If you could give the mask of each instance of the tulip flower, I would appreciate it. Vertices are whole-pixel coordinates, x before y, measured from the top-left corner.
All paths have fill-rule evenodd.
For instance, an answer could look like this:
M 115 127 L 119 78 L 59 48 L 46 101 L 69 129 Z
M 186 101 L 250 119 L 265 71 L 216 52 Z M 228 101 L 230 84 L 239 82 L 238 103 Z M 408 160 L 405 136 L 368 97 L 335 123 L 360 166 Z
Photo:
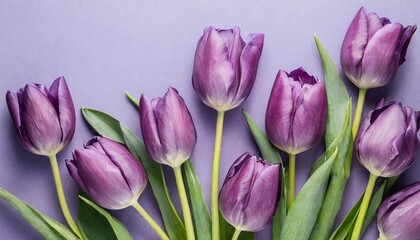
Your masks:
M 395 76 L 399 66 L 405 61 L 405 57 L 410 40 L 416 29 L 416 25 L 404 27 L 399 23 L 391 23 L 388 18 L 381 18 L 375 13 L 368 13 L 362 6 L 350 24 L 344 39 L 341 50 L 341 64 L 345 75 L 360 89 L 353 128 L 353 136 L 356 136 L 360 121 L 367 89 L 375 88 L 384 86 L 390 82 Z
M 118 143 L 110 139 L 103 137 L 95 137 L 88 141 L 83 150 L 75 150 L 73 153 L 73 159 L 65 161 L 71 176 L 85 193 L 91 196 L 93 200 L 103 207 L 108 209 L 117 210 L 133 206 L 145 219 L 159 235 L 163 239 L 169 239 L 165 233 L 149 215 L 144 210 L 138 203 L 138 198 L 145 188 L 147 184 L 147 176 L 145 170 L 138 160 L 134 158 L 128 150 Z
M 58 166 L 57 161 L 56 154 L 69 144 L 73 137 L 75 129 L 75 112 L 73 103 L 70 92 L 64 77 L 58 77 L 52 84 L 49 89 L 45 86 L 41 84 L 28 84 L 15 93 L 8 91 L 6 94 L 6 101 L 18 138 L 25 149 L 32 153 L 49 157 L 61 209 L 66 220 L 73 231 L 79 236 L 81 236 L 80 230 L 71 215 L 65 198 Z
M 54 81 L 48 90 L 44 85 L 38 84 L 28 84 L 15 93 L 8 91 L 6 95 L 6 99 L 10 114 L 18 137 L 25 149 L 35 154 L 47 156 L 54 155 L 61 151 L 71 140 L 74 134 L 75 128 L 75 112 L 74 107 L 70 93 L 64 77 L 60 77 Z
M 377 218 L 377 223 L 380 234 L 378 240 L 420 240 L 420 182 L 416 182 L 387 198 L 381 205 L 378 211 Z
M 184 217 L 188 240 L 196 239 L 195 238 L 191 215 L 182 175 L 180 166 L 189 159 L 196 144 L 196 130 L 192 118 L 184 101 L 175 89 L 170 86 L 163 98 L 156 98 L 151 101 L 143 94 L 140 99 L 140 120 L 142 133 L 144 142 L 147 149 L 152 158 L 159 163 L 171 166 L 174 171 L 180 199 Z
M 407 169 L 413 161 L 414 157 L 419 145 L 419 141 L 417 135 L 420 125 L 420 118 L 419 113 L 407 107 L 402 107 L 401 103 L 390 103 L 384 106 L 382 100 L 378 105 L 376 109 L 370 112 L 368 116 L 363 122 L 355 141 L 355 148 L 357 157 L 359 161 L 370 173 L 369 180 L 353 233 L 352 238 L 354 240 L 359 238 L 360 232 L 375 183 L 378 177 L 391 177 L 399 175 Z
M 262 51 L 264 40 L 264 35 L 260 33 L 250 34 L 250 41 L 246 42 L 241 37 L 239 27 L 224 30 L 211 27 L 207 27 L 198 42 L 195 55 L 193 68 L 192 81 L 193 87 L 201 101 L 218 112 L 217 116 L 213 160 L 211 191 L 212 240 L 219 240 L 219 210 L 217 198 L 218 194 L 219 181 L 220 159 L 223 129 L 224 113 L 229 110 L 238 107 L 248 96 L 252 89 L 255 79 L 259 61 Z
M 232 225 L 236 228 L 233 239 L 237 239 L 241 231 L 246 231 L 257 232 L 265 227 L 275 212 L 281 178 L 280 173 L 280 165 L 274 165 L 270 164 L 264 160 L 248 153 L 245 153 L 236 160 L 230 168 L 220 191 L 219 200 L 220 211 L 223 217 Z
M 327 101 L 325 87 L 324 83 L 319 81 L 317 77 L 311 76 L 302 68 L 298 68 L 289 74 L 282 70 L 279 71 L 272 89 L 266 113 L 266 130 L 269 140 L 279 149 L 289 154 L 289 182 L 290 186 L 289 197 L 289 209 L 294 201 L 295 158 L 296 154 L 303 152 L 314 146 L 322 137 L 325 129 L 327 117 Z

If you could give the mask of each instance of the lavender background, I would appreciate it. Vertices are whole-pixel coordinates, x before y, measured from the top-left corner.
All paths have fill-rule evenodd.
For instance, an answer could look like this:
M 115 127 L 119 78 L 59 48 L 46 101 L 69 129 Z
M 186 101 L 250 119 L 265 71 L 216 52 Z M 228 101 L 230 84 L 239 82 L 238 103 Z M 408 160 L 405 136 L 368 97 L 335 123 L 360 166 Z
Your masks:
M 203 187 L 205 198 L 209 203 L 211 163 L 216 112 L 202 104 L 196 96 L 191 85 L 192 62 L 196 43 L 204 27 L 211 25 L 222 28 L 227 28 L 237 25 L 241 27 L 243 36 L 256 32 L 265 32 L 265 44 L 255 85 L 250 96 L 243 106 L 253 117 L 259 125 L 263 126 L 266 105 L 275 76 L 279 68 L 290 71 L 302 65 L 309 73 L 323 77 L 321 65 L 313 40 L 315 32 L 330 53 L 335 62 L 339 64 L 339 52 L 343 38 L 349 23 L 361 5 L 372 11 L 404 24 L 420 23 L 420 9 L 416 0 L 378 2 L 374 1 L 329 1 L 325 0 L 279 1 L 190 1 L 80 1 L 14 1 L 0 0 L 0 93 L 4 95 L 8 89 L 15 91 L 29 81 L 48 85 L 59 76 L 66 76 L 76 108 L 87 107 L 102 110 L 118 118 L 140 135 L 139 121 L 137 113 L 124 96 L 125 89 L 137 97 L 144 93 L 151 97 L 161 96 L 169 85 L 177 88 L 189 107 L 197 127 L 198 143 L 193 156 L 193 161 Z M 60 222 L 65 223 L 58 203 L 48 159 L 25 152 L 16 138 L 5 102 L 1 100 L 0 123 L 2 130 L 0 137 L 0 186 L 4 188 Z M 369 91 L 365 110 L 370 110 L 383 95 L 388 100 L 400 100 L 405 105 L 420 110 L 420 37 L 418 32 L 413 38 L 408 51 L 406 64 L 402 65 L 394 81 L 384 88 Z M 239 108 L 226 113 L 220 177 L 222 181 L 231 163 L 241 154 L 246 151 L 257 153 Z M 63 160 L 70 157 L 72 149 L 79 148 L 92 136 L 78 110 L 76 134 L 72 142 L 58 157 L 65 192 L 74 215 L 77 209 L 77 187 L 68 174 Z M 40 235 L 35 231 L 4 201 L 0 199 L 0 239 L 41 239 Z M 369 174 L 354 160 L 351 179 L 348 184 L 339 221 L 363 192 Z M 125 224 L 135 239 L 158 239 L 154 233 L 133 208 L 111 212 Z M 312 163 L 323 151 L 323 143 L 297 157 L 297 189 L 301 188 L 307 177 Z M 161 219 L 151 191 L 148 186 L 139 201 L 161 225 Z M 420 153 L 415 162 L 400 179 L 398 188 L 420 179 Z M 268 227 L 255 235 L 257 239 L 270 239 L 272 229 Z M 168 185 L 178 209 L 179 204 L 174 181 L 169 181 Z M 372 224 L 364 239 L 377 239 L 376 225 Z M 356 97 L 357 89 L 346 81 L 350 94 Z M 171 171 L 165 167 L 168 180 L 173 178 Z

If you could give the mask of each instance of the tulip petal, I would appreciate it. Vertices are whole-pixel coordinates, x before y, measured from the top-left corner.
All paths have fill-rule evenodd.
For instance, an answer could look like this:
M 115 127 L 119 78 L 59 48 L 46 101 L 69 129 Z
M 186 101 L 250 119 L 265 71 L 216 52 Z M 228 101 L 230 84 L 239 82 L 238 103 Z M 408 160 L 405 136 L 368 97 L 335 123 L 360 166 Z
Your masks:
M 368 16 L 368 28 L 369 34 L 368 41 L 370 41 L 373 35 L 385 25 L 390 23 L 389 19 L 385 18 L 381 18 L 375 13 L 369 13 Z
M 50 94 L 54 97 L 58 105 L 58 115 L 60 124 L 62 131 L 62 141 L 65 146 L 70 142 L 73 137 L 75 129 L 75 121 L 76 123 L 75 111 L 72 99 L 70 93 L 69 89 L 64 78 L 65 77 L 58 77 L 52 84 L 49 90 Z
M 417 28 L 417 26 L 415 25 L 413 26 L 409 26 L 404 28 L 403 33 L 400 38 L 399 44 L 397 48 L 400 54 L 399 64 L 401 65 L 401 64 L 405 62 L 405 58 L 409 43 L 410 43 L 411 39 Z
M 65 162 L 68 170 L 70 174 L 73 179 L 84 192 L 88 192 L 87 191 L 86 187 L 85 187 L 83 182 L 80 177 L 78 172 L 77 165 L 76 161 L 72 159 L 66 159 Z M 75 158 L 74 156 L 74 152 L 73 154 L 73 158 Z
M 20 129 L 23 139 L 31 143 L 32 146 L 41 154 L 49 155 L 57 153 L 62 147 L 61 145 L 62 133 L 55 108 L 45 95 L 34 85 L 27 84 L 19 100 L 20 105 L 21 123 Z
M 393 78 L 399 65 L 399 58 L 396 52 L 402 28 L 401 24 L 396 23 L 394 24 L 388 24 L 378 31 L 374 35 L 367 45 L 365 51 L 362 61 L 362 78 L 361 80 L 365 89 L 383 86 L 390 82 Z

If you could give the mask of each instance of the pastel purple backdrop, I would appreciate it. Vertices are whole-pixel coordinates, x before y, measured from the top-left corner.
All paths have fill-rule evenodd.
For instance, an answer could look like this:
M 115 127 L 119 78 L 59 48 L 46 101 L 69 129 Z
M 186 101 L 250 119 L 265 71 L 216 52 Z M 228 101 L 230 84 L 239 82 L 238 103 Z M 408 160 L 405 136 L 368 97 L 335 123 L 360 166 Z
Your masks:
M 93 135 L 80 115 L 80 107 L 95 108 L 109 113 L 122 121 L 140 135 L 138 114 L 124 96 L 125 89 L 138 98 L 142 92 L 151 97 L 162 96 L 169 85 L 176 87 L 184 98 L 192 114 L 198 132 L 198 141 L 193 156 L 193 162 L 203 187 L 204 194 L 208 204 L 210 193 L 210 173 L 216 112 L 199 102 L 191 84 L 192 64 L 196 43 L 204 27 L 211 25 L 222 28 L 229 28 L 235 25 L 240 26 L 244 37 L 253 32 L 265 32 L 265 44 L 254 89 L 242 107 L 249 112 L 259 125 L 263 127 L 266 106 L 274 78 L 279 68 L 289 71 L 302 66 L 309 72 L 323 78 L 322 68 L 313 39 L 314 32 L 326 47 L 334 60 L 338 64 L 341 44 L 348 25 L 359 8 L 364 5 L 367 9 L 404 24 L 420 24 L 420 9 L 416 0 L 378 2 L 374 1 L 329 1 L 325 0 L 281 1 L 196 1 L 161 1 L 157 2 L 133 1 L 14 1 L 0 0 L 0 94 L 5 94 L 7 90 L 15 91 L 29 81 L 48 85 L 58 76 L 66 76 L 78 114 L 76 132 L 72 143 L 58 156 L 60 169 L 66 195 L 74 217 L 77 210 L 77 186 L 70 177 L 63 160 L 70 157 L 72 149 L 79 148 Z M 46 158 L 30 154 L 22 148 L 15 135 L 4 99 L 0 109 L 0 186 L 4 188 L 48 215 L 64 223 L 56 195 L 49 163 Z M 388 100 L 402 101 L 404 105 L 420 110 L 420 32 L 413 37 L 406 57 L 407 61 L 400 68 L 393 82 L 384 88 L 369 91 L 365 110 L 370 110 L 383 95 Z M 224 132 L 220 177 L 222 182 L 231 163 L 246 150 L 258 154 L 239 108 L 227 113 Z M 41 239 L 40 235 L 34 230 L 4 201 L 0 199 L 0 239 Z M 368 174 L 355 159 L 339 219 L 344 216 L 363 191 L 367 182 Z M 157 239 L 156 235 L 133 208 L 111 212 L 125 224 L 135 239 Z M 321 142 L 317 147 L 299 155 L 297 159 L 297 189 L 301 188 L 306 179 L 313 161 L 322 153 L 324 147 Z M 158 223 L 162 223 L 156 203 L 149 186 L 140 197 L 140 202 Z M 397 189 L 420 179 L 420 153 L 415 162 L 401 177 Z M 170 191 L 176 205 L 180 209 L 172 172 L 165 167 Z M 376 223 L 372 223 L 364 239 L 377 239 Z M 271 239 L 271 230 L 270 226 L 255 235 L 257 239 Z M 350 94 L 356 97 L 357 89 L 346 80 Z

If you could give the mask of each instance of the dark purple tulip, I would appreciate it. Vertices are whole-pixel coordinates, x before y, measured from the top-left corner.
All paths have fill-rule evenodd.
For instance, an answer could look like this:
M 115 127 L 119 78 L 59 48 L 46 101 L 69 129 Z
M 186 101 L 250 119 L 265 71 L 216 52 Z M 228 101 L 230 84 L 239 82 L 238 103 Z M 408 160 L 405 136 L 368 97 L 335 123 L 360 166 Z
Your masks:
M 192 118 L 184 101 L 176 89 L 170 87 L 163 98 L 156 98 L 151 101 L 143 94 L 140 99 L 140 117 L 141 129 L 144 142 L 147 149 L 152 158 L 159 163 L 168 165 L 174 168 L 179 166 L 184 162 L 189 159 L 195 146 L 197 137 L 195 127 Z
M 82 190 L 88 194 L 102 207 L 115 210 L 122 209 L 135 204 L 147 184 L 147 176 L 142 164 L 131 155 L 129 151 L 120 144 L 110 139 L 102 137 L 94 137 L 85 145 L 85 149 L 73 151 L 73 160 L 66 160 L 66 164 L 71 176 L 75 180 Z
M 346 76 L 359 88 L 366 89 L 381 87 L 389 83 L 394 77 L 400 65 L 404 62 L 407 49 L 412 36 L 416 30 L 416 25 L 404 27 L 399 23 L 391 23 L 389 19 L 385 18 L 381 18 L 375 13 L 368 13 L 362 6 L 352 21 L 348 29 L 342 45 L 341 54 L 341 65 Z
M 361 164 L 370 171 L 371 174 L 383 177 L 391 177 L 399 175 L 409 167 L 413 161 L 417 148 L 418 150 L 419 142 L 417 135 L 420 125 L 420 120 L 419 113 L 407 107 L 402 107 L 401 103 L 389 103 L 383 107 L 383 99 L 378 105 L 376 109 L 370 112 L 368 116 L 362 124 L 356 138 L 355 143 L 356 154 Z
M 263 47 L 264 35 L 260 33 L 250 35 L 251 40 L 247 43 L 241 38 L 239 26 L 232 29 L 222 30 L 208 27 L 204 29 L 204 35 L 199 39 L 195 55 L 192 78 L 193 86 L 198 96 L 202 102 L 218 111 L 226 111 L 234 108 L 240 105 L 249 95 L 253 86 L 255 79 L 259 61 Z
M 222 216 L 232 225 L 236 228 L 245 231 L 257 232 L 266 226 L 273 215 L 276 207 L 279 185 L 281 180 L 280 171 L 280 167 L 278 164 L 274 165 L 268 163 L 264 160 L 255 156 L 245 153 L 235 161 L 229 170 L 219 194 L 219 206 Z
M 23 146 L 29 151 L 35 154 L 49 156 L 54 155 L 62 150 L 71 140 L 74 134 L 75 128 L 75 112 L 74 107 L 70 93 L 64 77 L 60 77 L 54 81 L 49 89 L 40 84 L 27 84 L 16 93 L 8 91 L 6 95 L 6 99 L 10 114 L 18 137 Z
M 267 134 L 272 143 L 281 150 L 291 154 L 297 154 L 306 150 L 314 146 L 321 138 L 324 132 L 327 118 L 327 100 L 324 82 L 320 82 L 318 78 L 311 76 L 301 68 L 292 71 L 289 75 L 287 72 L 280 70 L 277 75 L 272 89 L 271 94 L 267 108 L 265 121 Z
M 377 223 L 380 234 L 378 240 L 420 240 L 420 182 L 416 182 L 387 198 L 380 206 L 377 217 Z

